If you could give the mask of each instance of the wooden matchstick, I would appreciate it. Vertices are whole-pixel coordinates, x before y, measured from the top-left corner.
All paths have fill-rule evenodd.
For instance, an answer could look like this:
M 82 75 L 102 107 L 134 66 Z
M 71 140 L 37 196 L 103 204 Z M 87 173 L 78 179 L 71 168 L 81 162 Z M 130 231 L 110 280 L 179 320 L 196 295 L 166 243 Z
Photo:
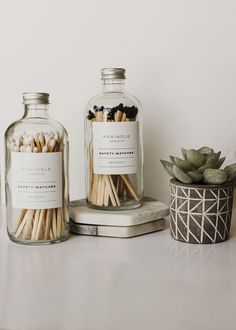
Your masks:
M 57 236 L 57 216 L 56 209 L 53 209 L 52 212 L 52 227 L 51 227 L 54 238 L 58 237 Z
M 19 226 L 18 227 L 17 231 L 15 232 L 15 236 L 17 239 L 20 235 L 24 227 L 28 220 L 28 214 L 29 214 L 31 210 L 27 210 L 24 217 L 23 218 Z
M 45 209 L 41 209 L 40 211 L 40 215 L 39 217 L 37 229 L 35 237 L 35 240 L 39 240 L 40 238 L 40 236 L 42 228 L 43 221 L 45 218 L 45 214 L 46 210 Z
M 40 214 L 40 209 L 36 209 L 34 220 L 32 233 L 31 236 L 31 240 L 35 240 L 36 238 L 37 231 L 38 225 Z
M 27 209 L 21 209 L 19 214 L 17 222 L 15 231 L 17 232 L 18 229 L 20 224 L 22 221 L 27 211 Z
M 22 237 L 23 240 L 29 239 L 30 233 L 30 231 L 32 227 L 32 223 L 34 215 L 35 210 L 28 210 L 29 212 L 28 211 L 27 221 L 24 227 Z
M 136 201 L 139 201 L 139 199 L 133 186 L 131 182 L 128 177 L 128 175 L 121 175 L 122 178 L 125 183 L 125 184 L 132 195 Z
M 113 193 L 109 179 L 110 178 L 106 175 L 104 175 L 105 180 L 108 191 L 109 196 L 111 200 L 112 206 L 115 206 L 113 207 L 117 206 L 115 198 L 113 194 Z
M 115 186 L 113 182 L 112 176 L 110 175 L 108 176 L 112 189 L 112 190 L 114 194 L 115 199 L 118 207 L 119 206 L 121 205 L 116 189 Z
M 61 220 L 62 216 L 62 208 L 58 208 L 57 211 L 57 237 L 60 237 L 61 233 L 61 228 L 62 224 Z
M 49 238 L 49 234 L 51 222 L 51 209 L 49 209 L 47 210 L 46 219 L 46 224 L 45 228 L 44 237 L 45 240 Z

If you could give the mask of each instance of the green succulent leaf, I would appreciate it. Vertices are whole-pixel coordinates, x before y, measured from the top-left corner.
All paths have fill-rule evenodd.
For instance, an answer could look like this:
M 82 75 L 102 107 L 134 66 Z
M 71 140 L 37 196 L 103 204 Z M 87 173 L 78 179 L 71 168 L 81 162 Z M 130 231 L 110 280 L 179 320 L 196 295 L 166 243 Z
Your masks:
M 217 167 L 215 168 L 219 169 L 220 169 L 220 168 L 224 162 L 226 157 L 223 157 L 219 159 L 217 163 Z
M 217 168 L 217 167 L 219 160 L 220 156 L 220 152 L 218 153 L 211 154 L 210 157 L 209 155 L 206 161 L 206 168 Z
M 200 167 L 197 171 L 197 172 L 202 173 L 207 169 L 210 168 L 206 165 L 204 165 Z
M 227 173 L 231 175 L 232 174 L 236 172 L 236 163 L 232 164 L 231 164 L 225 167 L 224 170 L 228 172 Z
M 210 154 L 214 153 L 214 150 L 213 149 L 206 146 L 202 147 L 201 148 L 196 151 L 198 151 L 202 154 Z
M 171 177 L 175 177 L 173 170 L 173 166 L 174 166 L 171 162 L 163 160 L 161 160 L 160 159 L 161 163 L 166 171 Z
M 187 160 L 187 149 L 181 148 L 182 154 L 185 160 Z
M 173 164 L 172 167 L 167 165 L 166 168 L 167 173 L 172 177 L 174 178 L 175 176 L 173 170 Z
M 170 155 L 169 157 L 171 161 L 173 164 L 174 166 L 175 162 L 175 157 Z
M 191 178 L 192 178 L 193 182 L 198 183 L 202 181 L 203 179 L 203 174 L 198 172 L 190 171 L 186 174 Z
M 180 159 L 181 158 L 175 157 L 174 160 L 175 165 L 179 168 L 183 170 L 184 172 L 189 171 L 192 169 L 191 163 L 189 161 Z
M 199 174 L 200 173 L 203 173 L 205 170 L 210 168 L 214 169 L 219 169 L 223 163 L 225 159 L 225 157 L 219 159 L 220 154 L 218 153 L 216 154 L 211 154 L 206 157 L 206 163 L 198 169 Z
M 208 184 L 222 184 L 226 182 L 228 175 L 226 171 L 218 169 L 213 169 L 209 168 L 204 171 L 204 182 Z
M 225 170 L 228 174 L 227 182 L 228 181 L 234 180 L 233 179 L 236 175 L 236 163 L 229 165 L 224 168 L 224 172 Z
M 191 149 L 187 151 L 187 159 L 193 166 L 197 168 L 202 166 L 203 164 L 204 166 L 205 160 L 205 155 L 201 154 L 199 151 L 192 149 Z
M 177 179 L 183 183 L 190 184 L 193 182 L 192 178 L 188 176 L 185 172 L 176 166 L 173 166 L 173 171 L 176 178 Z
M 216 153 L 214 153 L 218 158 L 219 161 L 221 155 L 221 151 L 220 151 Z

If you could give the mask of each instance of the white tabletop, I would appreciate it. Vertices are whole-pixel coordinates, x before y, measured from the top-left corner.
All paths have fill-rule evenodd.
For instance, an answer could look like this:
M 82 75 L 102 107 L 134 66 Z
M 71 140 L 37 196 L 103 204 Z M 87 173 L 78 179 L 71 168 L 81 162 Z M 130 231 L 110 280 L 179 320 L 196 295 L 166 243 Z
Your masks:
M 0 238 L 0 329 L 36 329 L 65 330 L 140 330 L 201 330 L 236 329 L 236 225 L 232 228 L 230 241 L 213 245 L 192 245 L 174 241 L 169 234 L 169 230 L 129 239 L 120 239 L 83 236 L 73 236 L 67 241 L 53 246 L 32 247 L 17 245 L 9 241 L 2 224 Z

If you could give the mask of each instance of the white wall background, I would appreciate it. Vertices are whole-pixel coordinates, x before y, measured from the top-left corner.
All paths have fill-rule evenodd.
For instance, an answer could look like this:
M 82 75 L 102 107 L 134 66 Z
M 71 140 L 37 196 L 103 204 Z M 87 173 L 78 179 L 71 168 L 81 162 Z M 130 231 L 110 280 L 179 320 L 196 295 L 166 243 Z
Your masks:
M 168 200 L 168 178 L 160 166 L 159 158 L 167 158 L 169 154 L 179 154 L 180 147 L 196 147 L 207 145 L 223 150 L 231 158 L 235 158 L 236 136 L 236 32 L 236 2 L 232 0 L 106 0 L 0 0 L 0 118 L 1 147 L 5 128 L 13 121 L 22 115 L 22 91 L 48 91 L 51 95 L 51 115 L 64 124 L 70 135 L 70 165 L 71 195 L 72 199 L 84 196 L 83 136 L 83 110 L 88 99 L 100 90 L 100 67 L 118 66 L 127 68 L 127 89 L 141 100 L 144 108 L 145 185 L 145 192 L 164 201 Z M 3 165 L 3 151 L 0 158 Z

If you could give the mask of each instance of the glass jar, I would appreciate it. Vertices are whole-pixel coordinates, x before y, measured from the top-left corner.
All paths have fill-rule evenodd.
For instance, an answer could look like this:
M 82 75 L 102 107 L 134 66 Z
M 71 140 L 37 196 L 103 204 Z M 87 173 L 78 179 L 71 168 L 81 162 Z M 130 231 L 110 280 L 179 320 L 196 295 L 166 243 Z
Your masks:
M 68 136 L 64 127 L 59 123 L 50 118 L 48 114 L 49 98 L 49 94 L 45 93 L 23 93 L 23 101 L 25 110 L 22 118 L 9 126 L 5 134 L 5 177 L 6 209 L 7 227 L 9 238 L 16 243 L 32 245 L 57 243 L 68 238 L 69 206 L 68 163 Z
M 86 109 L 85 130 L 86 173 L 87 200 L 88 206 L 100 209 L 113 210 L 132 209 L 140 206 L 143 194 L 143 148 L 142 137 L 141 104 L 135 97 L 125 92 L 125 69 L 119 68 L 106 68 L 101 70 L 102 88 L 102 92 L 90 100 Z

